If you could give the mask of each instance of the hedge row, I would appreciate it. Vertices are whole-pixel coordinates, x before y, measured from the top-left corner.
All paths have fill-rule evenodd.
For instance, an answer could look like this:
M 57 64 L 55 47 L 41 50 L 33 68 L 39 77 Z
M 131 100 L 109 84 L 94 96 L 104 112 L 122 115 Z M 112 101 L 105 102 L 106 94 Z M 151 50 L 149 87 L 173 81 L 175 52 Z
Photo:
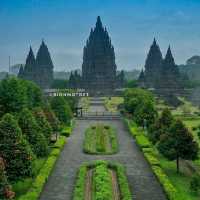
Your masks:
M 85 182 L 87 174 L 87 170 L 90 169 L 95 168 L 98 166 L 102 165 L 107 166 L 107 167 L 116 171 L 117 175 L 118 182 L 120 190 L 120 199 L 123 200 L 132 200 L 132 196 L 129 187 L 128 182 L 125 171 L 125 168 L 121 165 L 117 163 L 112 163 L 105 161 L 99 160 L 88 163 L 84 163 L 80 168 L 77 177 L 76 185 L 74 190 L 73 199 L 74 200 L 84 200 L 85 196 Z
M 58 156 L 63 148 L 66 141 L 66 138 L 61 136 L 55 145 L 44 165 L 40 171 L 32 185 L 30 190 L 24 195 L 18 198 L 18 200 L 37 200 L 39 197 L 46 182 L 53 168 L 58 157 Z
M 159 161 L 156 157 L 155 155 L 156 155 L 155 151 L 152 147 L 152 145 L 149 140 L 147 136 L 145 135 L 143 131 L 140 131 L 136 124 L 134 122 L 130 122 L 130 120 L 126 119 L 125 118 L 125 122 L 130 132 L 134 137 L 135 138 L 138 145 L 141 149 L 144 154 L 144 156 L 150 165 L 154 173 L 162 187 L 166 195 L 169 200 L 181 200 L 178 193 L 176 189 L 171 182 L 168 177 L 162 169 Z

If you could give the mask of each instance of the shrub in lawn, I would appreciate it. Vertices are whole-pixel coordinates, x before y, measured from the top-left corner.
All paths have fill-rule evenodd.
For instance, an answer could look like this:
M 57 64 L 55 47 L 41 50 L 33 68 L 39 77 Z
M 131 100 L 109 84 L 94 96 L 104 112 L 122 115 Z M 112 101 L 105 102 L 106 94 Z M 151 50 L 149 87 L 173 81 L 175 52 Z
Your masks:
M 29 143 L 31 147 L 33 152 L 39 157 L 43 157 L 47 155 L 48 153 L 48 145 L 45 136 L 41 133 L 37 123 L 34 117 L 31 112 L 27 109 L 25 109 L 20 113 L 18 121 L 23 134 Z
M 0 142 L 1 140 L 0 151 L 2 156 L 6 163 L 6 170 L 9 180 L 10 180 L 14 181 L 24 177 L 31 176 L 33 171 L 33 161 L 35 157 L 28 143 L 24 138 L 22 134 L 21 130 L 15 118 L 10 114 L 5 114 L 0 122 Z

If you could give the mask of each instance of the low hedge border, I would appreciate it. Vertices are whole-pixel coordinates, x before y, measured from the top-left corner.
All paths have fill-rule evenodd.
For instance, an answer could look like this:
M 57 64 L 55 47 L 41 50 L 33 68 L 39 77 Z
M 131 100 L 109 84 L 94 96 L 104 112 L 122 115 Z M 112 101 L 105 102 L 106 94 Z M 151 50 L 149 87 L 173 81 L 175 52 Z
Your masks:
M 58 157 L 58 156 L 62 150 L 66 142 L 66 138 L 62 136 L 60 136 L 59 140 L 56 142 L 54 147 L 47 159 L 39 173 L 35 179 L 30 190 L 24 195 L 18 198 L 17 200 L 38 200 L 39 197 L 45 184 L 48 179 L 49 175 L 50 175 Z
M 73 196 L 73 200 L 84 200 L 85 194 L 85 182 L 87 174 L 87 170 L 90 169 L 94 168 L 99 165 L 103 165 L 102 164 L 106 165 L 110 168 L 116 171 L 120 190 L 120 199 L 123 200 L 132 200 L 132 196 L 130 191 L 128 181 L 126 175 L 125 169 L 121 164 L 115 163 L 111 163 L 107 161 L 101 160 L 97 160 L 88 163 L 84 163 L 80 168 L 78 172 L 77 179 L 75 187 Z
M 173 185 L 170 180 L 161 167 L 159 160 L 157 159 L 155 155 L 156 155 L 155 151 L 152 147 L 152 145 L 148 138 L 147 137 L 143 132 L 144 131 L 140 131 L 135 122 L 130 122 L 130 120 L 126 119 L 124 119 L 125 123 L 128 127 L 129 130 L 132 135 L 136 140 L 136 142 L 142 151 L 146 160 L 147 160 L 152 170 L 162 187 L 168 199 L 169 200 L 181 200 L 176 189 Z

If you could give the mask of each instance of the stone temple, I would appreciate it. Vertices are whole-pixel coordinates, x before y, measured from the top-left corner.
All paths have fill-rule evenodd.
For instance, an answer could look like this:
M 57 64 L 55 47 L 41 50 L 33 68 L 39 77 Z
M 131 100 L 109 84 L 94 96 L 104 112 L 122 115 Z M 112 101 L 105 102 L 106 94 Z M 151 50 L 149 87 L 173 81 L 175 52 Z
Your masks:
M 89 37 L 84 48 L 83 56 L 82 73 L 82 87 L 89 91 L 93 93 L 102 93 L 104 94 L 112 92 L 116 88 L 121 87 L 123 80 L 123 71 L 117 75 L 117 67 L 115 61 L 115 55 L 114 48 L 111 42 L 111 40 L 107 31 L 103 26 L 100 17 L 98 16 L 95 28 L 91 30 Z

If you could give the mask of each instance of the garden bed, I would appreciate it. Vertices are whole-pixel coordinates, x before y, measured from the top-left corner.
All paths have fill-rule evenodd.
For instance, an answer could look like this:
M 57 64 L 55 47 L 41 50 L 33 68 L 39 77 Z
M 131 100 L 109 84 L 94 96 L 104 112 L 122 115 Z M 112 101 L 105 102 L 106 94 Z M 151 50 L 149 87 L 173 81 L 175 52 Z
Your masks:
M 87 129 L 85 133 L 85 137 L 83 147 L 84 152 L 90 154 L 113 154 L 117 152 L 118 150 L 118 144 L 116 135 L 116 131 L 111 127 L 107 125 L 101 124 L 97 124 L 93 126 L 92 126 Z
M 74 191 L 73 200 L 95 200 L 99 199 L 110 200 L 131 200 L 132 198 L 129 188 L 127 179 L 125 173 L 125 168 L 118 164 L 112 164 L 108 162 L 104 161 L 95 161 L 91 163 L 86 163 L 81 166 L 79 171 L 78 174 L 76 183 Z

